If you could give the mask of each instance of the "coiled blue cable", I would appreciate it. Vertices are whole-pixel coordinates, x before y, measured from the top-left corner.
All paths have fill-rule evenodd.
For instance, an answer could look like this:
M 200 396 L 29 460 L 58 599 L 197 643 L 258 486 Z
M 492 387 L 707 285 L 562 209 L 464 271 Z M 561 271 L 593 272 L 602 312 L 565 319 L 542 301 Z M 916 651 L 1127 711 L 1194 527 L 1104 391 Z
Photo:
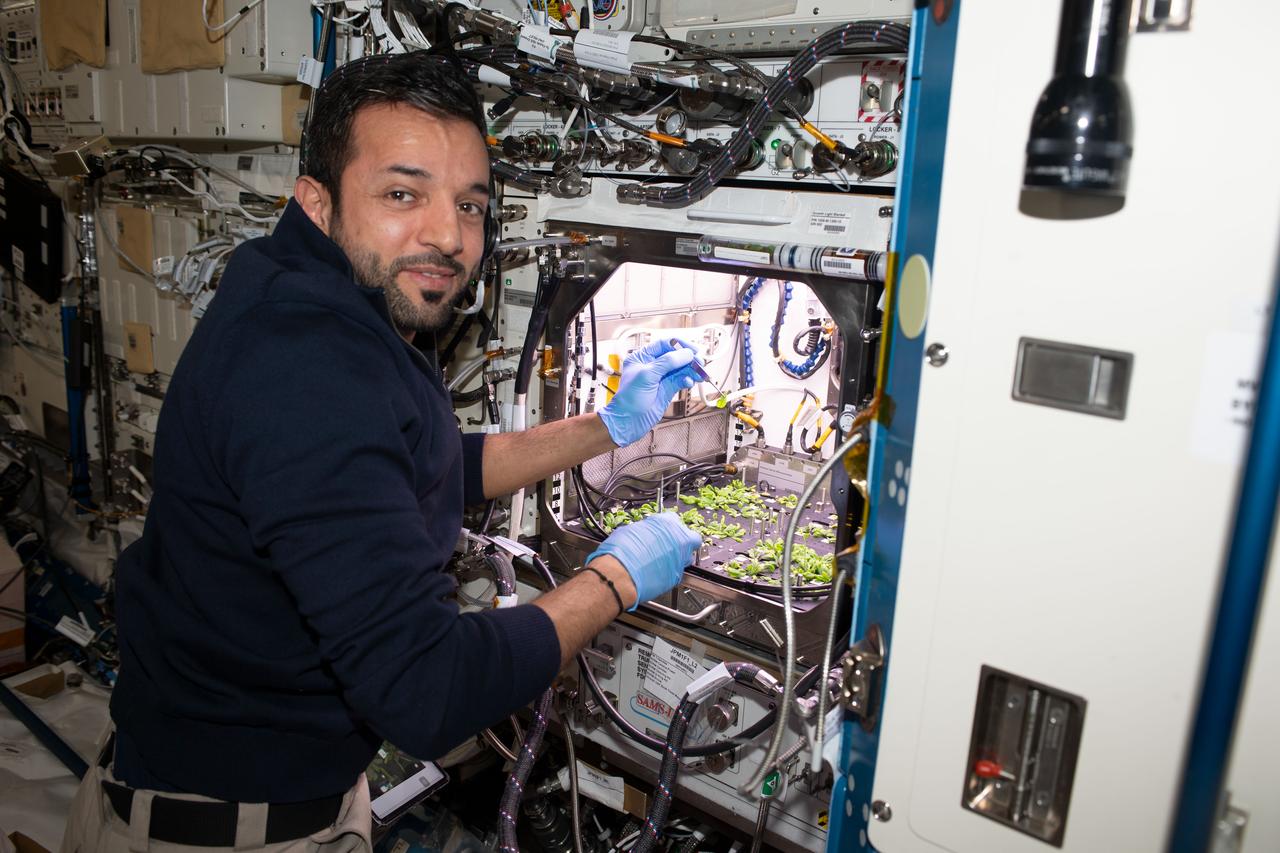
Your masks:
M 750 323 L 750 313 L 754 299 L 759 292 L 764 282 L 763 277 L 756 277 L 749 282 L 743 294 L 741 302 L 741 309 L 744 316 L 743 323 L 743 386 L 748 388 L 755 387 L 753 357 L 751 346 Z

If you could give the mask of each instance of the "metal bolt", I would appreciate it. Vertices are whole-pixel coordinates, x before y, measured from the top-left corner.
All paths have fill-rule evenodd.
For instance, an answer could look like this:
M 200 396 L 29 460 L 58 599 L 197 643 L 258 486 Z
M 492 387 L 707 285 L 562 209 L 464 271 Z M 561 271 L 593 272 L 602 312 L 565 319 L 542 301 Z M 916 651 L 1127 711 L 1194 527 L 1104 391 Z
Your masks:
M 894 211 L 893 206 L 889 205 L 879 207 L 878 216 L 881 218 L 888 218 L 892 216 Z
M 926 350 L 926 356 L 931 366 L 936 367 L 944 366 L 949 361 L 949 351 L 945 344 L 939 343 L 933 343 L 928 346 Z
M 881 800 L 877 800 L 872 803 L 872 816 L 877 820 L 881 822 L 888 822 L 892 817 L 892 809 L 888 804 Z

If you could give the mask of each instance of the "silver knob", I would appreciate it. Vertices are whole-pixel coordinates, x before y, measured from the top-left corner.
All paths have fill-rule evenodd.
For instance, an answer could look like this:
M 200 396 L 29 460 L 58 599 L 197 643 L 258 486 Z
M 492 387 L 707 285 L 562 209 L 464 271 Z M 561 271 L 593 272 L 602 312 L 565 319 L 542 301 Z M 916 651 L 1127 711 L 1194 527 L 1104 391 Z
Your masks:
M 721 700 L 708 709 L 707 720 L 712 729 L 718 732 L 724 732 L 736 723 L 738 718 L 738 708 L 736 704 L 726 700 Z
M 707 756 L 703 760 L 703 768 L 708 772 L 715 774 L 723 773 L 730 765 L 731 760 L 729 752 L 722 752 Z
M 926 356 L 931 366 L 940 367 L 946 364 L 949 359 L 949 351 L 945 344 L 939 343 L 933 343 L 928 346 L 926 350 Z

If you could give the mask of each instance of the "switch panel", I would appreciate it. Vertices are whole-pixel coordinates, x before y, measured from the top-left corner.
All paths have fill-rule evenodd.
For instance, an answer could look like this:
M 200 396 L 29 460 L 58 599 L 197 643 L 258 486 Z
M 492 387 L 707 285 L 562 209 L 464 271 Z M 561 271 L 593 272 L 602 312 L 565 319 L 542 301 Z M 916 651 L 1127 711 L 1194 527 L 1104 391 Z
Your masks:
M 1086 703 L 1082 698 L 984 665 L 981 672 L 962 803 L 963 807 L 1056 846 L 1062 845 Z
M 1110 418 L 1124 419 L 1133 359 L 1132 354 L 1052 341 L 1022 338 L 1019 345 L 1012 396 L 1015 400 Z

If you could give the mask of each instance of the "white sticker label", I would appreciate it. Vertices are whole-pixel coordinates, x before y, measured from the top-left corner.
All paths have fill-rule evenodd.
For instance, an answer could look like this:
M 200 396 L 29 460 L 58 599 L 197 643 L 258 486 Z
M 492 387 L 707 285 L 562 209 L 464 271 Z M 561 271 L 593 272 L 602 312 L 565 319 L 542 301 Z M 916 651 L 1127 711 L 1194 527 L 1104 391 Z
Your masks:
M 673 74 L 660 71 L 658 75 L 661 82 L 678 87 L 694 89 L 697 88 L 698 79 L 696 74 Z
M 162 256 L 156 258 L 153 262 L 153 274 L 157 277 L 166 277 L 171 275 L 175 267 L 175 261 L 173 256 Z
M 631 41 L 635 33 L 623 31 L 608 31 L 582 30 L 575 34 L 573 49 L 576 60 L 583 66 L 628 74 L 631 68 L 630 53 Z
M 688 685 L 687 692 L 690 699 L 695 702 L 702 702 L 721 687 L 733 681 L 733 677 L 724 663 L 721 663 L 693 681 Z
M 517 606 L 519 603 L 519 597 L 515 594 L 510 595 L 498 595 L 494 596 L 494 605 L 495 609 L 503 609 Z
M 1193 420 L 1191 444 L 1193 453 L 1202 459 L 1232 465 L 1242 464 L 1252 423 L 1257 396 L 1264 337 L 1261 332 L 1220 331 L 1209 334 L 1203 361 L 1198 402 Z
M 815 210 L 809 215 L 808 233 L 817 234 L 833 237 L 843 237 L 848 233 L 851 227 L 851 215 L 845 212 L 821 211 Z
M 625 810 L 625 789 L 624 780 L 620 777 L 610 776 L 578 760 L 577 765 L 578 787 L 580 794 L 620 812 Z M 565 790 L 570 789 L 569 770 L 566 766 L 557 773 L 557 779 Z
M 658 637 L 649 656 L 642 684 L 643 689 L 674 706 L 679 705 L 690 683 L 704 672 L 704 667 L 690 654 Z
M 862 258 L 822 256 L 820 260 L 820 271 L 824 274 L 838 277 L 864 279 L 866 278 L 866 267 L 865 262 Z
M 714 257 L 725 260 L 743 262 L 761 265 L 767 265 L 771 263 L 772 259 L 769 253 L 751 250 L 719 246 L 715 246 L 713 252 Z
M 16 245 L 12 247 L 12 261 L 15 276 L 20 279 L 25 279 L 25 256 L 21 249 Z
M 555 61 L 555 53 L 558 48 L 568 43 L 568 40 L 551 35 L 549 27 L 528 24 L 521 27 L 519 34 L 517 47 L 522 52 L 534 57 L 551 61 Z
M 297 76 L 297 81 L 313 88 L 318 88 L 322 80 L 324 67 L 322 63 L 309 56 L 303 56 L 300 60 Z
M 92 629 L 64 615 L 55 626 L 56 630 L 82 647 L 86 647 L 93 641 L 94 633 Z

